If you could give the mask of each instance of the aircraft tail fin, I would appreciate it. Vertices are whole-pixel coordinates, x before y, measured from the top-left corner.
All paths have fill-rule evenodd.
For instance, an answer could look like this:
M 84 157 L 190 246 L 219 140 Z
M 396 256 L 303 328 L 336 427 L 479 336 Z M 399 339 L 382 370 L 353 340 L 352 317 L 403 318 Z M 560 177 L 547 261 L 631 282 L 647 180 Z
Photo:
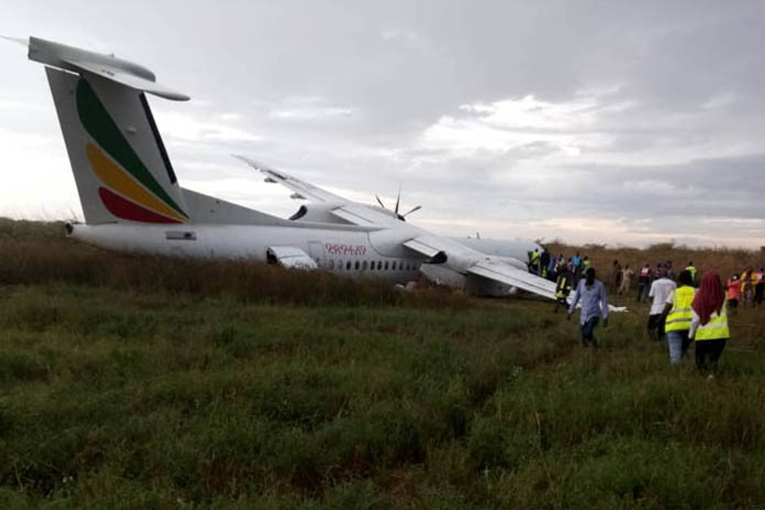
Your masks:
M 126 221 L 145 223 L 185 223 L 190 221 L 183 195 L 146 98 L 146 93 L 173 100 L 185 100 L 189 97 L 157 84 L 153 73 L 140 65 L 121 59 L 31 37 L 29 41 L 29 59 L 46 65 L 46 71 L 78 190 L 86 222 L 92 224 Z

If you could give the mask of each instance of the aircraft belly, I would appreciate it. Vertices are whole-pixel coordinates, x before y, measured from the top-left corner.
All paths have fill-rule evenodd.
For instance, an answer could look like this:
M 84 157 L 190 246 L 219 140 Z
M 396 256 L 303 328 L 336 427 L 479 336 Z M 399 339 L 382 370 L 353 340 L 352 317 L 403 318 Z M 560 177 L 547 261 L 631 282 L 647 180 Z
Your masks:
M 335 273 L 355 277 L 380 277 L 396 283 L 405 283 L 415 277 L 414 270 L 355 270 L 356 260 L 361 264 L 381 261 L 392 262 L 388 257 L 381 256 L 370 244 L 367 233 L 362 231 L 340 231 L 317 229 L 238 225 L 192 225 L 150 226 L 130 224 L 106 224 L 102 225 L 74 225 L 71 236 L 86 243 L 112 251 L 137 254 L 214 259 L 240 259 L 266 262 L 269 247 L 290 247 L 300 249 L 316 261 L 319 267 Z M 348 262 L 352 264 L 352 270 L 345 269 Z M 402 256 L 398 260 L 413 260 Z M 340 261 L 344 269 L 338 269 Z

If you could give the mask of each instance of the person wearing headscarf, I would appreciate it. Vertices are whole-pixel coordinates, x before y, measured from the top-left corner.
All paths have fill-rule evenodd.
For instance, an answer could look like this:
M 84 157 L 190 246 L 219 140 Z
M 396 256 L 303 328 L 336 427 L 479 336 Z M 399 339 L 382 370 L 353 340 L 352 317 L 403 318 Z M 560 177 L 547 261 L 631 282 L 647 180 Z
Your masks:
M 701 283 L 692 303 L 693 313 L 688 337 L 695 339 L 695 356 L 697 368 L 701 371 L 710 371 L 709 378 L 714 378 L 713 374 L 717 367 L 719 359 L 730 336 L 730 332 L 727 317 L 727 306 L 723 286 L 719 276 L 715 270 L 709 270 L 703 274 Z

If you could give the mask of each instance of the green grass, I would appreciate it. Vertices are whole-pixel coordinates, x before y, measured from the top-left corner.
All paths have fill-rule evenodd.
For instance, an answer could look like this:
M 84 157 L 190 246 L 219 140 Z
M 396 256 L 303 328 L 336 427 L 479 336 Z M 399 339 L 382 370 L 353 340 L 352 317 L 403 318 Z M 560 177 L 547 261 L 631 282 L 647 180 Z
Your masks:
M 352 282 L 314 274 L 303 283 L 294 273 L 241 264 L 174 265 L 174 261 L 119 257 L 74 244 L 53 234 L 54 225 L 0 225 L 0 261 L 24 260 L 25 268 L 0 266 L 0 290 L 0 508 L 226 508 L 553 508 L 762 508 L 765 504 L 765 346 L 761 311 L 744 310 L 732 319 L 734 338 L 722 358 L 719 378 L 709 383 L 694 370 L 691 358 L 676 370 L 668 366 L 668 354 L 644 337 L 645 307 L 613 317 L 609 328 L 597 330 L 603 348 L 595 351 L 579 348 L 576 324 L 546 303 L 520 300 L 475 300 L 434 290 L 402 297 L 371 282 Z M 283 276 L 284 288 L 271 294 L 235 280 L 242 274 L 275 287 Z M 189 271 L 211 271 L 221 279 L 213 286 Z M 87 261 L 90 271 L 67 266 L 74 260 Z M 312 286 L 322 291 L 322 299 L 307 294 Z

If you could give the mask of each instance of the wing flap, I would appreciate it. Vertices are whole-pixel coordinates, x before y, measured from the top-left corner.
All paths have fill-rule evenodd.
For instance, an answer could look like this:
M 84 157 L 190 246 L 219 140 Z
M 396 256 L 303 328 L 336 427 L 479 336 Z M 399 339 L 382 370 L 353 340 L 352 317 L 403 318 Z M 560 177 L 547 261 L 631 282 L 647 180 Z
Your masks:
M 388 215 L 379 212 L 367 206 L 353 204 L 349 204 L 333 209 L 331 213 L 335 216 L 343 220 L 359 226 L 394 226 L 398 220 Z
M 489 258 L 474 264 L 467 270 L 468 274 L 486 278 L 503 283 L 548 299 L 555 300 L 555 284 L 550 281 L 509 265 L 506 263 Z
M 275 246 L 267 248 L 268 259 L 286 268 L 313 269 L 317 269 L 318 267 L 315 261 L 307 254 L 299 248 L 290 246 Z
M 247 157 L 239 155 L 233 155 L 238 159 L 244 162 L 252 168 L 266 174 L 266 182 L 278 183 L 288 188 L 297 194 L 296 198 L 308 199 L 315 202 L 337 204 L 347 204 L 351 202 L 345 198 L 335 195 L 309 183 L 292 176 L 284 172 L 273 169 L 264 164 Z

